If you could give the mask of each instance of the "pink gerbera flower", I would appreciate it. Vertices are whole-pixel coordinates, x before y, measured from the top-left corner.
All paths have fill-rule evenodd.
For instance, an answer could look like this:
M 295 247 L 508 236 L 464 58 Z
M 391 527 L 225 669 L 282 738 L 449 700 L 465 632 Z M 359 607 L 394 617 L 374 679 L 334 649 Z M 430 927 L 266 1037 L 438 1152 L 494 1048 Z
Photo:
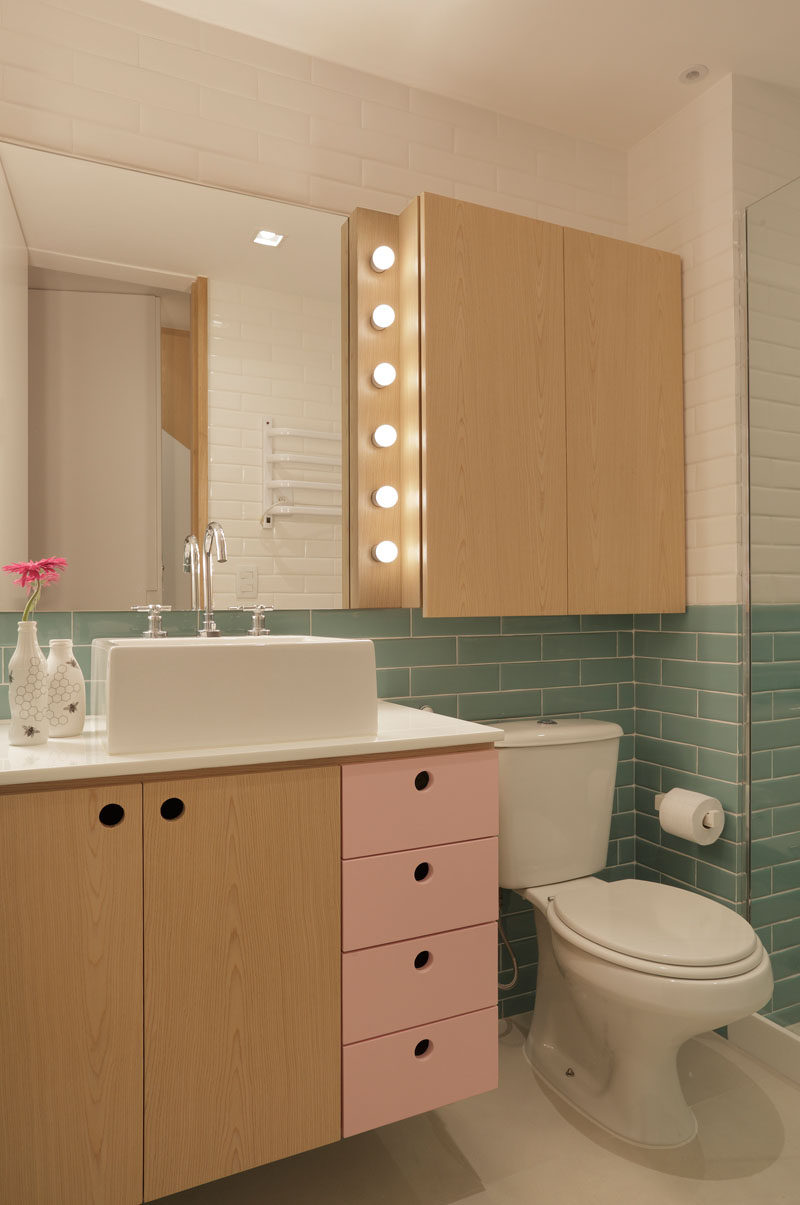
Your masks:
M 67 561 L 60 557 L 49 557 L 42 560 L 8 564 L 2 567 L 3 571 L 16 575 L 15 584 L 30 590 L 23 614 L 22 619 L 24 623 L 34 611 L 39 600 L 43 586 L 58 581 L 60 574 L 67 566 Z

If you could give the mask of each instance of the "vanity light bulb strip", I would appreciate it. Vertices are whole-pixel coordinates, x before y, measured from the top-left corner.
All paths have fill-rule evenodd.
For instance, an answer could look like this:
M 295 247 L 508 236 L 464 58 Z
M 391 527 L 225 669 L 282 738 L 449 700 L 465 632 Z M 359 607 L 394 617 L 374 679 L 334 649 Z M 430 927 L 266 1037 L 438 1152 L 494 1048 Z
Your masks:
M 389 540 L 381 541 L 371 549 L 371 554 L 376 561 L 386 564 L 395 561 L 398 555 L 398 548 L 397 544 Z
M 372 434 L 372 442 L 376 447 L 385 448 L 393 446 L 397 439 L 397 431 L 391 424 L 380 424 Z
M 393 249 L 387 245 L 383 244 L 375 248 L 370 259 L 370 264 L 374 271 L 381 273 L 387 270 L 393 266 L 395 262 L 395 253 Z
M 371 317 L 371 322 L 374 328 L 381 330 L 389 328 L 395 322 L 395 311 L 392 306 L 384 303 L 378 305 L 373 309 Z
M 397 375 L 395 366 L 388 362 L 381 362 L 376 365 L 372 373 L 372 382 L 376 387 L 381 388 L 392 385 L 396 379 Z
M 398 504 L 399 496 L 397 489 L 390 485 L 382 485 L 372 493 L 372 501 L 377 506 L 386 509 L 392 508 Z

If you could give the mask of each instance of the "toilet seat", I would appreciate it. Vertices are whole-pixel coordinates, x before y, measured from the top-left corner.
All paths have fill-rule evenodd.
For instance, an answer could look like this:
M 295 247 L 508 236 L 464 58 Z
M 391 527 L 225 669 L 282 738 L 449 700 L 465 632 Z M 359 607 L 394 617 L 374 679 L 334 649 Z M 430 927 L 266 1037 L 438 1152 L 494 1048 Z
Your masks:
M 732 978 L 756 968 L 763 958 L 763 948 L 750 924 L 727 907 L 689 891 L 639 880 L 623 880 L 613 883 L 591 878 L 556 885 L 547 891 L 547 917 L 552 929 L 566 941 L 605 962 L 659 977 L 702 980 Z

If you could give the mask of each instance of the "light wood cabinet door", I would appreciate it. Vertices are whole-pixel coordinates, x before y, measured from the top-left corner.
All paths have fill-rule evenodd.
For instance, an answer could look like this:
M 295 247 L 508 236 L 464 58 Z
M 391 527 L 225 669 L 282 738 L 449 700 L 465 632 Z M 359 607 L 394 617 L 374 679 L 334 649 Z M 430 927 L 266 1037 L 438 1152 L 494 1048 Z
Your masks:
M 340 1009 L 340 771 L 337 766 L 179 779 L 144 785 L 145 1062 L 145 1201 L 337 1140 L 341 1136 Z
M 680 257 L 620 241 L 569 229 L 564 230 L 569 614 L 677 611 L 685 609 L 685 552 L 681 281 Z
M 131 1205 L 142 1200 L 142 1114 L 141 789 L 138 785 L 34 792 L 0 797 L 0 1027 L 0 1195 L 3 1201 L 26 1205 Z
M 422 555 L 423 609 L 425 616 L 560 614 L 567 610 L 566 468 L 564 378 L 564 326 L 563 233 L 561 227 L 426 193 L 420 198 Z

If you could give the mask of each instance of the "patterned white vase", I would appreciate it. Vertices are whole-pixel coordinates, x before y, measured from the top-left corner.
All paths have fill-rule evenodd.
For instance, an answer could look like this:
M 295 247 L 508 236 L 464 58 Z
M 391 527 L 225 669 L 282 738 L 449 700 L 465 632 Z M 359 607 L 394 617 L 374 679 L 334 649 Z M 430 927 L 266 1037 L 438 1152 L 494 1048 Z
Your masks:
M 38 745 L 47 741 L 49 730 L 47 710 L 48 700 L 48 684 L 46 662 L 38 643 L 36 621 L 27 620 L 18 622 L 18 643 L 9 663 L 9 700 L 10 714 L 9 745 L 16 746 Z
M 50 737 L 69 737 L 79 735 L 84 727 L 86 711 L 85 686 L 83 674 L 75 657 L 71 639 L 52 639 L 50 643 L 50 651 L 47 661 L 48 687 L 48 716 Z

